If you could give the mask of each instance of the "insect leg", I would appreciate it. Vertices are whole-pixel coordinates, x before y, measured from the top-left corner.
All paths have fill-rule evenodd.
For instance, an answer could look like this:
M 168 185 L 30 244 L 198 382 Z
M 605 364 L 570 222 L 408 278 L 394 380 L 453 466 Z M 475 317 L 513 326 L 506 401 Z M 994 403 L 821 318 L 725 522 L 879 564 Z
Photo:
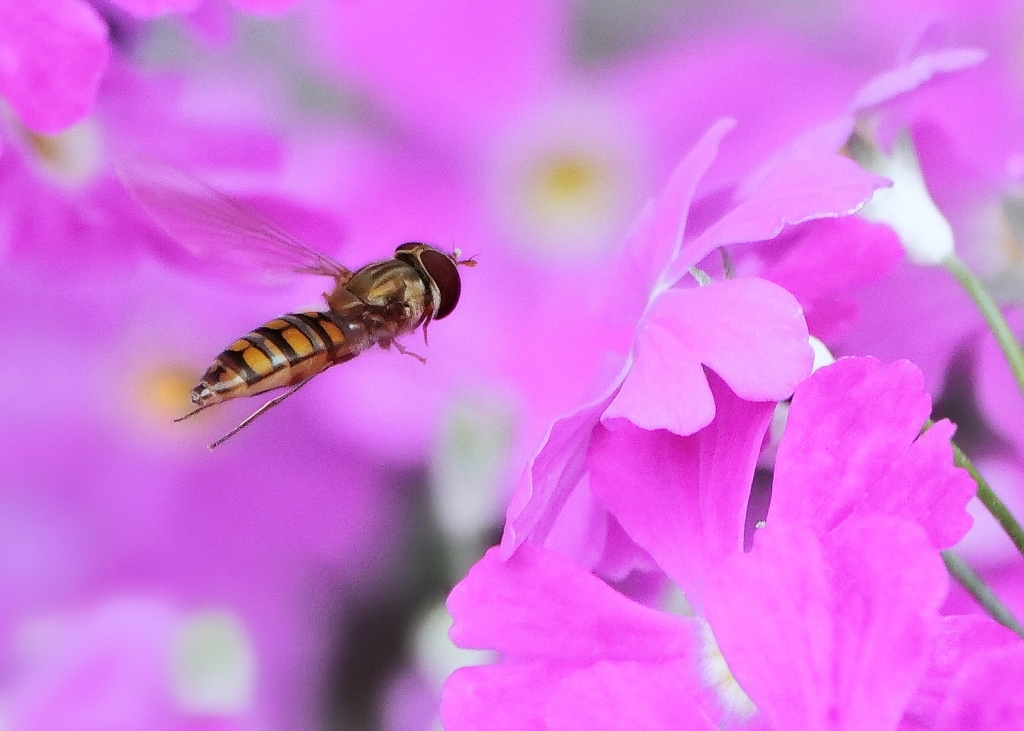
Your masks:
M 177 423 L 185 420 L 204 410 L 213 404 L 208 403 L 197 407 L 197 408 L 181 417 L 174 419 L 172 423 Z
M 408 355 L 413 357 L 420 361 L 421 363 L 426 364 L 426 358 L 423 357 L 407 349 L 402 345 L 396 341 L 390 341 L 385 344 L 381 344 L 386 348 L 393 344 L 397 350 L 402 354 Z
M 310 376 L 289 389 L 284 393 L 272 399 L 264 404 L 252 414 L 246 418 L 237 426 L 207 447 L 212 451 L 253 421 L 259 416 L 291 395 L 311 380 L 313 376 Z

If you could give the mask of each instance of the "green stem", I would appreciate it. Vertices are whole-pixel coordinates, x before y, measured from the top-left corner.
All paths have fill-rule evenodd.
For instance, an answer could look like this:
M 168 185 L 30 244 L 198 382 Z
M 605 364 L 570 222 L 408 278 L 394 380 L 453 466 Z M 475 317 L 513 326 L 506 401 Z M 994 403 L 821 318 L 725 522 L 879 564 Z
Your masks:
M 994 335 L 1011 369 L 1021 391 L 1024 395 L 1024 353 L 996 303 L 983 284 L 955 254 L 951 254 L 942 263 L 954 276 L 976 304 Z M 978 486 L 977 494 L 979 499 L 1002 526 L 1020 552 L 1024 555 L 1024 530 L 1005 505 L 995 494 L 976 468 L 961 450 L 953 444 L 955 463 L 968 471 Z
M 949 551 L 942 551 L 941 555 L 949 572 L 965 590 L 969 592 L 978 602 L 996 621 L 1024 638 L 1024 629 L 1010 611 L 970 567 L 957 556 Z
M 1022 394 L 1024 394 L 1024 353 L 1001 312 L 998 305 L 988 292 L 983 284 L 956 255 L 952 254 L 943 261 L 943 265 L 952 273 L 976 304 L 994 335 L 1014 375 Z
M 977 495 L 979 499 L 988 510 L 996 519 L 1019 551 L 1024 555 L 1024 529 L 995 493 L 976 467 L 957 445 L 953 444 L 954 463 L 959 467 L 965 468 L 977 484 Z

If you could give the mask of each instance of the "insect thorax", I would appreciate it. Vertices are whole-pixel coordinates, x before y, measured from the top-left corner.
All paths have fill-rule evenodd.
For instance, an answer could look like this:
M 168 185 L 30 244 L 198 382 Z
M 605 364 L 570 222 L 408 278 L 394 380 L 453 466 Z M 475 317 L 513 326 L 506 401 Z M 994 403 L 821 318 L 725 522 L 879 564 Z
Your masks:
M 411 331 L 421 324 L 425 316 L 429 300 L 428 288 L 422 277 L 414 267 L 397 260 L 390 260 L 366 266 L 356 272 L 345 286 L 346 290 L 364 304 L 369 312 L 388 320 L 394 335 Z

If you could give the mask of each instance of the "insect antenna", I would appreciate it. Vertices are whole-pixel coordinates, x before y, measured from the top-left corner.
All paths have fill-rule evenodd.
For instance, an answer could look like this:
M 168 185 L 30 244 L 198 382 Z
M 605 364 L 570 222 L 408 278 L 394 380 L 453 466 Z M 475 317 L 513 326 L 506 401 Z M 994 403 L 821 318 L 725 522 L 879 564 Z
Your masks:
M 464 259 L 460 259 L 462 254 L 460 248 L 453 248 L 452 253 L 450 256 L 451 260 L 458 266 L 474 267 L 478 264 L 476 260 L 477 254 Z
M 300 388 L 308 383 L 312 379 L 312 375 L 289 389 L 284 393 L 270 400 L 264 404 L 234 428 L 223 436 L 207 447 L 212 451 L 222 444 L 228 439 L 236 434 L 262 414 L 296 392 Z M 190 414 L 181 418 L 187 418 Z

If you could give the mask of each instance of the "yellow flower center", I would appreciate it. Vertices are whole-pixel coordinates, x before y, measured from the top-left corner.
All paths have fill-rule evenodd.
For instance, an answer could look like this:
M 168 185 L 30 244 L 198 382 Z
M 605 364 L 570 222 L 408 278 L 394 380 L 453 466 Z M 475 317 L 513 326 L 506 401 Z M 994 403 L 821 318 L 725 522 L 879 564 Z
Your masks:
M 527 207 L 538 225 L 556 237 L 573 237 L 579 234 L 587 235 L 595 223 L 603 222 L 607 215 L 607 209 L 615 195 L 614 182 L 608 164 L 592 151 L 576 150 L 559 150 L 539 160 L 526 184 Z
M 513 244 L 552 259 L 586 260 L 602 253 L 620 238 L 642 198 L 645 156 L 641 136 L 630 117 L 606 100 L 573 100 L 537 109 L 496 141 L 493 202 Z
M 580 156 L 568 154 L 549 161 L 547 168 L 542 171 L 543 175 L 542 184 L 549 198 L 564 200 L 568 202 L 593 192 L 594 186 L 598 184 L 598 173 L 593 166 L 593 162 Z

